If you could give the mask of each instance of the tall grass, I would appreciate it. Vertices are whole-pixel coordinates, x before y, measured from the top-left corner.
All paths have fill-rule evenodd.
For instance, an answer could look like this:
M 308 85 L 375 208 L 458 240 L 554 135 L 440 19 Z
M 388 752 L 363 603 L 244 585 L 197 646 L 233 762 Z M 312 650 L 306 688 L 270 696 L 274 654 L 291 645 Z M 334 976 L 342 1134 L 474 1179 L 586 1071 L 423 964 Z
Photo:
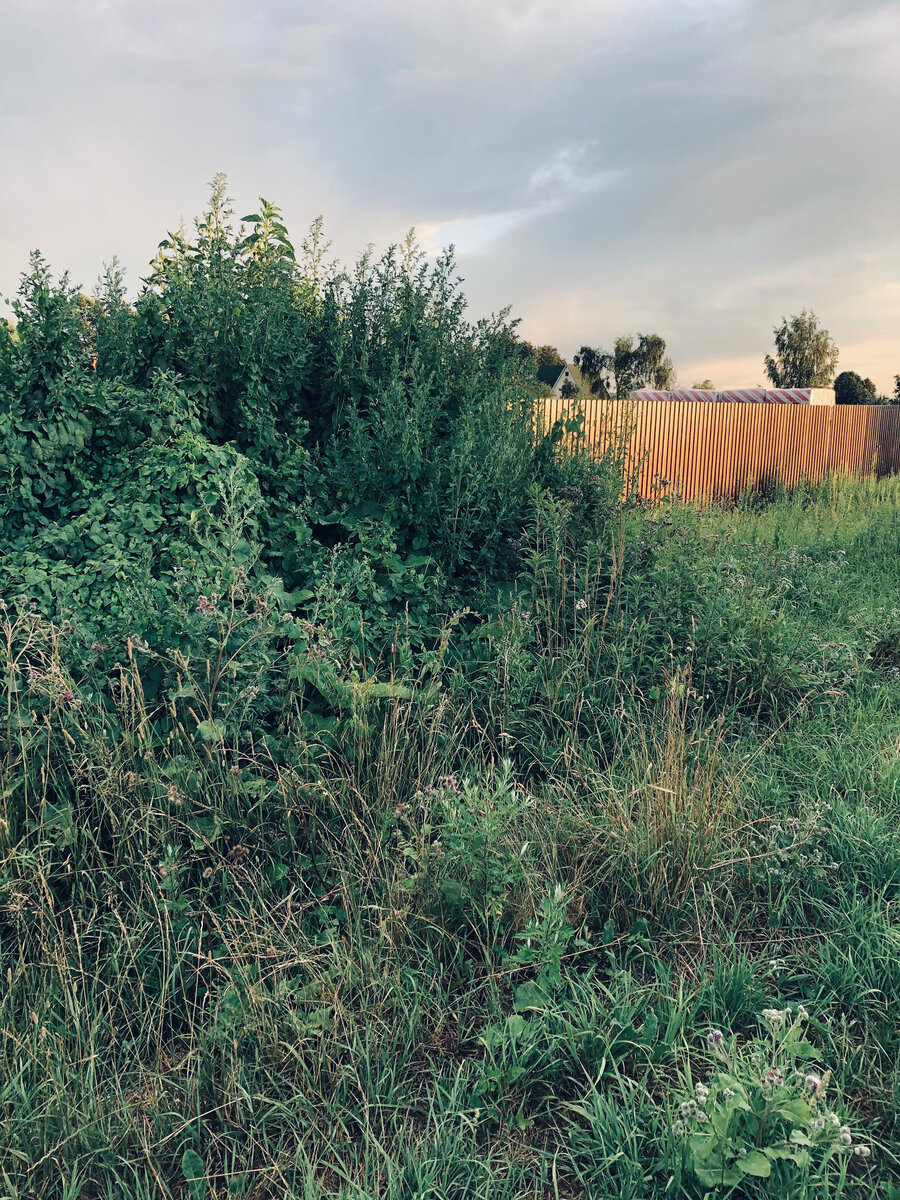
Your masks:
M 900 941 L 900 622 L 900 484 L 834 481 L 772 501 L 698 513 L 674 505 L 614 515 L 592 539 L 580 523 L 584 497 L 535 495 L 533 522 L 523 534 L 517 590 L 486 622 L 458 616 L 412 669 L 397 648 L 392 676 L 357 688 L 325 719 L 295 672 L 325 688 L 333 642 L 275 621 L 260 642 L 226 639 L 180 663 L 123 643 L 115 672 L 71 654 L 78 631 L 49 625 L 27 606 L 5 609 L 0 627 L 4 680 L 0 758 L 0 1195 L 11 1197 L 454 1197 L 643 1197 L 709 1194 L 688 1167 L 674 1125 L 682 1084 L 713 1069 L 708 1030 L 753 1037 L 762 1008 L 804 1004 L 817 1059 L 870 1158 L 837 1159 L 793 1182 L 748 1177 L 732 1195 L 898 1196 Z M 224 643 L 235 657 L 220 697 L 209 694 Z M 271 698 L 264 713 L 237 698 L 256 685 Z

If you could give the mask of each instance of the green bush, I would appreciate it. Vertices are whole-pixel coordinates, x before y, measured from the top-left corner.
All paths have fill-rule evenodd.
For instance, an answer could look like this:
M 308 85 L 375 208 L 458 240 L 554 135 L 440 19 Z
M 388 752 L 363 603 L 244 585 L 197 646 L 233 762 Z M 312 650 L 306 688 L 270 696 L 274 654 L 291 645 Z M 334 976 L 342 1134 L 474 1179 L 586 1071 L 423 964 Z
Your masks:
M 538 436 L 527 358 L 507 317 L 469 323 L 450 256 L 430 265 L 410 241 L 345 273 L 330 262 L 318 221 L 297 252 L 271 203 L 235 224 L 220 179 L 195 231 L 167 237 L 134 304 L 114 262 L 90 299 L 33 257 L 0 347 L 0 1180 L 11 1197 L 395 1198 L 800 1196 L 895 1199 L 900 1181 L 898 974 L 900 678 L 896 666 L 900 483 L 836 479 L 718 509 L 623 500 L 622 453 L 596 461 L 577 450 L 577 426 Z M 732 1030 L 719 1048 L 704 1041 L 711 1026 Z

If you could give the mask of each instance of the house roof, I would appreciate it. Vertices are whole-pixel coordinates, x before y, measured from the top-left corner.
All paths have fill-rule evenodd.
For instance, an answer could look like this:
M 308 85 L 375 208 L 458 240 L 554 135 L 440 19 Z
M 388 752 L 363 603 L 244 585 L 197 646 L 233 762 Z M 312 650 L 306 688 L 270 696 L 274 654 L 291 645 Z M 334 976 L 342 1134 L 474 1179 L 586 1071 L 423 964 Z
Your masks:
M 556 385 L 561 375 L 567 368 L 566 364 L 560 365 L 545 365 L 540 367 L 537 372 L 537 379 L 551 387 Z
M 545 365 L 539 368 L 537 374 L 538 380 L 550 388 L 555 388 L 559 383 L 563 374 L 567 372 L 574 387 L 580 389 L 583 383 L 581 372 L 579 366 L 569 363 L 564 363 L 560 365 Z

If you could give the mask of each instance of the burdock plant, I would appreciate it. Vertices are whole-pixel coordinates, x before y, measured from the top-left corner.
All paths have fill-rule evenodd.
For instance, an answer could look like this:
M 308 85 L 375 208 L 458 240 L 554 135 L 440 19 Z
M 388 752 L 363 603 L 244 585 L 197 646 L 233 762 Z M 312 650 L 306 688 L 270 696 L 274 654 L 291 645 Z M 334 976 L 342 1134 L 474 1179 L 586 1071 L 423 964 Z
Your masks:
M 827 1093 L 832 1072 L 811 1067 L 817 1051 L 805 1037 L 808 1015 L 802 1005 L 798 1010 L 767 1008 L 759 1016 L 766 1035 L 742 1044 L 718 1030 L 711 1031 L 706 1040 L 716 1066 L 707 1081 L 694 1084 L 692 1095 L 681 1097 L 673 1131 L 683 1139 L 686 1163 L 704 1187 L 731 1190 L 757 1180 L 760 1193 L 784 1197 L 807 1196 L 809 1186 L 822 1180 L 832 1165 L 849 1155 L 862 1159 L 870 1157 L 871 1147 L 858 1143 Z

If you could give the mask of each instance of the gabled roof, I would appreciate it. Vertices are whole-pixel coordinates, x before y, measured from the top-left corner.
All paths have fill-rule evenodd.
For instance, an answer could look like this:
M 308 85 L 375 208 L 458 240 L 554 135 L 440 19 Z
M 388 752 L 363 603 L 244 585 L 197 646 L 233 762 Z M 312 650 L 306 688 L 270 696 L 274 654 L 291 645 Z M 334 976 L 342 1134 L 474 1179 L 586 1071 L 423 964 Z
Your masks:
M 568 366 L 564 363 L 560 365 L 545 365 L 538 368 L 537 379 L 551 387 L 555 387 L 560 377 Z

